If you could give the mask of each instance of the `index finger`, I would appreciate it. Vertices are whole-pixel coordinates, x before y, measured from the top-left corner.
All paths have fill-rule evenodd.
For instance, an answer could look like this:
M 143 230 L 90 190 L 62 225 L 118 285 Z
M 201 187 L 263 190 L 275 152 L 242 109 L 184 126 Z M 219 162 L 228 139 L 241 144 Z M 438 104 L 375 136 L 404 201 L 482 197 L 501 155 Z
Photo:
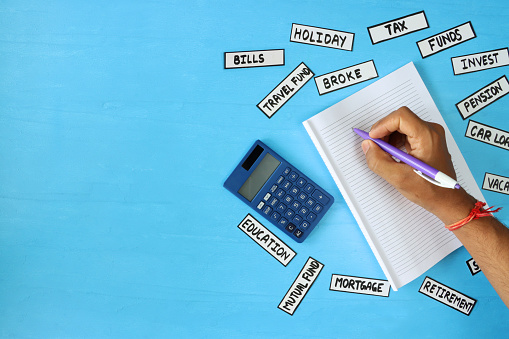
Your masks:
M 391 113 L 374 124 L 369 132 L 369 136 L 373 138 L 382 138 L 396 131 L 410 138 L 416 137 L 420 133 L 422 133 L 422 129 L 427 127 L 427 123 L 421 119 L 407 107 L 404 106 Z

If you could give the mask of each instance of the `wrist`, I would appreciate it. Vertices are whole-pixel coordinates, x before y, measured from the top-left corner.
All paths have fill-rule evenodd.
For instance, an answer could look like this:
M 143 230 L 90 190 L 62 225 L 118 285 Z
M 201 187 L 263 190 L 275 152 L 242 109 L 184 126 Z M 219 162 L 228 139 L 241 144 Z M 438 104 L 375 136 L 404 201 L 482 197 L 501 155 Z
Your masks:
M 449 225 L 454 223 L 468 216 L 471 211 L 474 207 L 477 200 L 471 196 L 462 189 L 452 194 L 446 196 L 445 199 L 440 199 L 430 211 L 438 217 L 445 225 Z

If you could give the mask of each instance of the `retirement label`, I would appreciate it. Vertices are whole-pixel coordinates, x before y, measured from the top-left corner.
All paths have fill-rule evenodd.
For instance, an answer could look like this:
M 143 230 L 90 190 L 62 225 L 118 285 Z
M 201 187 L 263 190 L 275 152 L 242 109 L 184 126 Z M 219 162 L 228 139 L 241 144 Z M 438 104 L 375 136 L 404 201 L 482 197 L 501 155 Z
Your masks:
M 295 69 L 264 98 L 257 106 L 269 119 L 299 90 L 315 75 L 304 63 L 302 63 Z
M 246 68 L 285 65 L 284 49 L 276 49 L 274 50 L 246 51 L 240 52 L 224 52 L 224 69 Z
M 469 121 L 465 135 L 467 137 L 476 140 L 498 147 L 509 150 L 509 132 L 505 131 L 471 120 Z
M 264 249 L 264 250 L 285 266 L 295 257 L 296 253 L 286 244 L 266 228 L 257 220 L 252 215 L 248 214 L 237 227 Z
M 467 41 L 476 37 L 476 36 L 470 21 L 463 24 L 440 33 L 417 42 L 417 45 L 421 54 L 422 58 L 425 58 L 432 55 L 454 46 Z
M 376 44 L 388 40 L 402 36 L 424 29 L 429 28 L 429 25 L 424 11 L 416 13 L 379 24 L 367 28 L 371 39 L 372 44 Z
M 331 280 L 330 286 L 330 290 L 334 291 L 345 292 L 378 296 L 388 297 L 390 292 L 390 283 L 386 280 L 382 280 L 343 275 L 333 274 Z
M 456 104 L 456 106 L 463 119 L 465 119 L 478 112 L 489 105 L 506 95 L 509 91 L 509 83 L 507 78 L 505 75 L 500 78 L 489 84 L 463 100 Z
M 310 256 L 292 285 L 278 306 L 278 308 L 287 313 L 293 315 L 295 311 L 300 304 L 320 273 L 324 266 L 324 265 L 311 257 Z
M 506 177 L 490 173 L 485 173 L 485 175 L 482 187 L 483 189 L 495 192 L 504 194 L 509 195 L 509 177 Z
M 476 261 L 472 258 L 467 261 L 466 262 L 467 265 L 472 275 L 473 276 L 481 271 L 480 267 L 477 265 Z
M 471 312 L 477 301 L 477 300 L 470 297 L 455 290 L 432 279 L 426 276 L 419 290 L 419 292 L 454 309 L 469 316 Z
M 500 67 L 509 65 L 509 48 L 500 49 L 473 54 L 455 57 L 451 58 L 453 69 L 454 75 L 458 75 L 468 73 L 475 72 L 488 69 Z
M 346 32 L 335 30 L 304 25 L 297 24 L 293 23 L 290 40 L 292 42 L 302 43 L 307 44 L 326 47 L 350 51 L 354 50 L 353 49 L 354 33 Z
M 314 78 L 319 94 L 321 95 L 363 82 L 374 78 L 379 77 L 373 60 L 362 63 L 319 76 Z

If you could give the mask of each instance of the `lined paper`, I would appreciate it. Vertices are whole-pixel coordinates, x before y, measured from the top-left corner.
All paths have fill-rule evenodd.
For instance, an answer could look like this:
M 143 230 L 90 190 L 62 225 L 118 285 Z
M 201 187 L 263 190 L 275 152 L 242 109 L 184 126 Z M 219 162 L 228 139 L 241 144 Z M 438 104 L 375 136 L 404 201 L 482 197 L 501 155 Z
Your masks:
M 383 117 L 402 106 L 406 106 L 423 119 L 441 124 L 446 130 L 448 148 L 453 160 L 460 185 L 476 198 L 485 201 L 477 185 L 452 136 L 412 62 L 401 68 L 333 106 L 318 114 L 303 123 L 339 188 L 383 270 L 393 289 L 397 289 L 418 277 L 439 261 L 461 245 L 453 233 L 445 229 L 443 223 L 435 216 L 419 206 L 409 201 L 382 178 L 378 176 L 368 168 L 360 145 L 363 140 L 352 131 L 353 127 L 369 131 L 372 125 Z

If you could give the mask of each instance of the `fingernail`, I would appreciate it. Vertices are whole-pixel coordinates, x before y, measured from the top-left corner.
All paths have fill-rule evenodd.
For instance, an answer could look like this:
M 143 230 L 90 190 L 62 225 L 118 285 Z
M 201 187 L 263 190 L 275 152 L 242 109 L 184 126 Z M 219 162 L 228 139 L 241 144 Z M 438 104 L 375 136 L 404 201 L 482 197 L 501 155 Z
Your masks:
M 361 145 L 362 147 L 362 149 L 364 153 L 365 155 L 369 149 L 370 145 L 370 143 L 366 140 L 364 140 Z

